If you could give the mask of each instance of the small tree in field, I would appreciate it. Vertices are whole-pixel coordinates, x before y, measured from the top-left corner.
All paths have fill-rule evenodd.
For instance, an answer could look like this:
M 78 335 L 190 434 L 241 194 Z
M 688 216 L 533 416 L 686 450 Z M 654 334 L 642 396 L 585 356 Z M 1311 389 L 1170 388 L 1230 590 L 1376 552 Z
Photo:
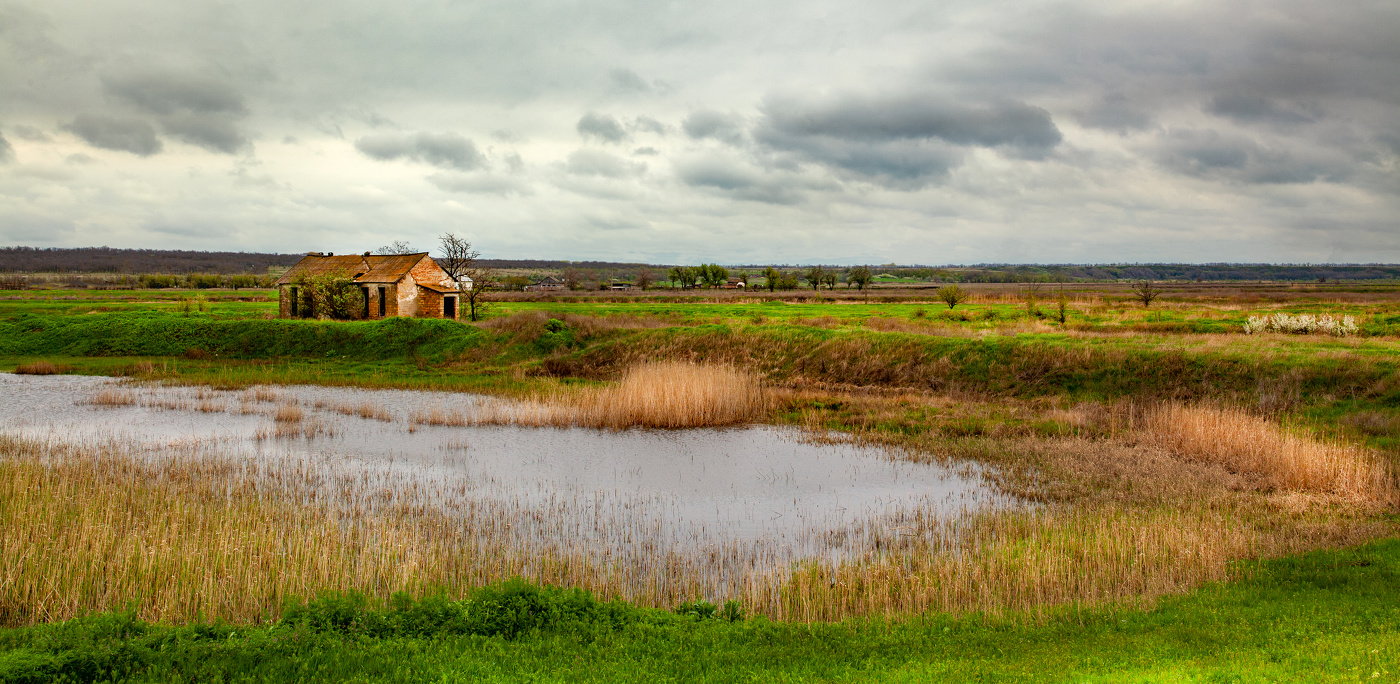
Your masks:
M 1162 289 L 1156 285 L 1153 281 L 1145 279 L 1133 283 L 1130 288 L 1133 298 L 1141 303 L 1145 308 L 1150 306 L 1153 301 L 1161 295 Z
M 440 248 L 441 256 L 436 260 L 440 267 L 460 286 L 464 277 L 469 278 L 472 284 L 469 289 L 460 289 L 460 295 L 468 306 L 470 321 L 478 321 L 484 314 L 488 304 L 482 295 L 495 285 L 495 272 L 478 265 L 479 252 L 472 248 L 470 242 L 451 233 L 440 236 Z
M 767 289 L 771 292 L 775 291 L 779 284 L 781 277 L 781 273 L 771 265 L 765 269 L 764 274 Z
M 874 277 L 867 266 L 858 266 L 848 270 L 846 279 L 849 288 L 852 285 L 856 286 L 858 290 L 863 290 L 867 288 Z
M 839 281 L 839 274 L 833 269 L 829 270 L 824 270 L 822 277 L 822 283 L 826 285 L 829 290 L 833 290 Z
M 964 290 L 956 284 L 950 284 L 939 288 L 936 292 L 936 297 L 947 305 L 950 310 L 955 308 L 956 305 L 966 300 L 970 297 L 970 293 Z
M 817 291 L 824 280 L 825 270 L 819 265 L 808 268 L 802 278 Z

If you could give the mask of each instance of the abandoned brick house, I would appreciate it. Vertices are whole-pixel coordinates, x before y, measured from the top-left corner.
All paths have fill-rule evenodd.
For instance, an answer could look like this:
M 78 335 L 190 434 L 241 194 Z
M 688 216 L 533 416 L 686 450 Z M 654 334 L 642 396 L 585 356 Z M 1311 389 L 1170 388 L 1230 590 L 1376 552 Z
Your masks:
M 397 316 L 411 316 L 456 319 L 459 311 L 459 285 L 426 253 L 399 255 L 337 255 L 313 252 L 308 254 L 278 279 L 279 295 L 279 315 L 283 318 L 313 317 L 316 312 L 310 311 L 299 283 L 303 276 L 343 275 L 352 279 L 364 296 L 363 319 L 378 319 Z

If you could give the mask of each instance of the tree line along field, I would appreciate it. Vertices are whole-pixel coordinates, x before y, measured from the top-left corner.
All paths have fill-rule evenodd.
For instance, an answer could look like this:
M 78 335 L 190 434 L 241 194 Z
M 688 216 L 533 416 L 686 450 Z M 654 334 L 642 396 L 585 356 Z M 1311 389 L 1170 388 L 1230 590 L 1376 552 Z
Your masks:
M 914 544 L 893 544 L 882 558 L 850 566 L 798 568 L 782 581 L 782 604 L 741 603 L 726 619 L 720 606 L 621 604 L 507 584 L 441 586 L 398 599 L 381 587 L 329 580 L 319 601 L 153 621 L 150 605 L 95 602 L 100 616 L 34 625 L 0 596 L 10 629 L 0 632 L 0 681 L 199 680 L 417 681 L 454 678 L 883 680 L 1190 681 L 1393 681 L 1400 677 L 1400 601 L 1390 589 L 1400 565 L 1395 548 L 1397 455 L 1400 451 L 1400 288 L 1383 284 L 1174 283 L 1148 308 L 1134 302 L 1125 284 L 1066 285 L 1066 317 L 1058 320 L 1059 288 L 968 284 L 972 298 L 950 309 L 926 290 L 749 292 L 500 294 L 483 323 L 404 319 L 379 322 L 276 320 L 271 290 L 0 292 L 0 368 L 117 375 L 140 380 L 240 388 L 270 382 L 465 390 L 543 401 L 607 392 L 638 365 L 668 360 L 729 367 L 761 380 L 766 398 L 751 409 L 753 419 L 894 448 L 905 458 L 975 462 L 994 469 L 997 485 L 1040 504 L 1036 514 L 988 516 L 964 522 L 955 561 Z M 166 484 L 76 467 L 65 486 L 86 488 L 94 516 L 119 516 L 137 501 L 170 499 Z M 1355 318 L 1355 335 L 1244 333 L 1249 318 L 1280 314 Z M 26 553 L 25 531 L 46 501 L 0 506 L 0 555 Z M 0 461 L 10 483 L 48 476 L 33 445 L 4 443 Z M 220 505 L 181 512 L 192 521 L 271 512 Z M 325 549 L 326 558 L 352 558 L 363 551 L 351 539 Z M 173 583 L 198 593 L 198 572 Z M 279 573 L 296 579 L 316 564 Z M 238 586 L 220 589 L 238 606 Z

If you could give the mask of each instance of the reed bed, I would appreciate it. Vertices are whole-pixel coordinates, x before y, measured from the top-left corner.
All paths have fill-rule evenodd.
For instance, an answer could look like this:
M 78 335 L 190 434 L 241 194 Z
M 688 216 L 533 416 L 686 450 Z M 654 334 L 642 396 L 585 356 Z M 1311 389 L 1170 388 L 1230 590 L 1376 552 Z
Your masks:
M 15 374 L 38 375 L 43 375 L 62 374 L 66 369 L 62 366 L 58 365 L 48 361 L 37 361 L 18 365 L 14 371 Z
M 1209 508 L 1147 510 L 1113 506 L 1001 510 L 941 518 L 923 512 L 826 532 L 828 542 L 846 550 L 845 561 L 823 556 L 795 563 L 768 546 L 738 543 L 720 546 L 666 544 L 646 522 L 626 517 L 593 519 L 570 501 L 467 496 L 451 485 L 396 479 L 386 473 L 340 472 L 321 461 L 259 461 L 194 444 L 153 453 L 138 445 L 75 446 L 0 438 L 0 624 L 13 625 L 57 620 L 133 605 L 144 619 L 178 622 L 200 619 L 254 622 L 275 618 L 286 599 L 327 590 L 356 590 L 384 600 L 396 592 L 465 594 L 470 588 L 516 576 L 665 608 L 696 598 L 740 601 L 748 612 L 780 620 L 834 620 L 860 616 L 895 616 L 924 611 L 1043 614 L 1061 607 L 1114 603 L 1143 606 L 1161 596 L 1229 577 L 1231 560 L 1357 539 L 1366 531 L 1344 526 L 1307 531 L 1274 521 L 1264 525 Z M 615 541 L 599 545 L 599 532 Z
M 1374 453 L 1362 447 L 1337 441 L 1327 441 L 1291 432 L 1277 423 L 1239 410 L 1168 403 L 1147 412 L 1139 428 L 1140 434 L 1148 441 L 1186 457 L 1220 464 L 1233 471 L 1257 475 L 1273 488 L 1301 490 L 1337 495 L 1354 499 L 1393 502 L 1397 500 L 1395 477 L 1384 460 Z
M 491 399 L 477 402 L 468 410 L 434 408 L 415 412 L 411 417 L 413 424 L 438 426 L 511 425 L 538 427 L 567 427 L 572 426 L 615 429 L 635 427 L 656 428 L 688 428 L 726 426 L 749 423 L 763 418 L 768 406 L 767 396 L 759 380 L 751 374 L 733 367 L 674 362 L 652 362 L 632 365 L 619 382 L 612 386 L 581 388 L 560 388 L 532 399 L 517 401 Z
M 300 407 L 292 404 L 283 404 L 278 406 L 274 416 L 275 423 L 300 423 L 304 418 L 304 413 Z
M 119 407 L 130 406 L 137 403 L 137 399 L 131 392 L 121 389 L 107 389 L 96 392 L 90 401 L 93 405 L 109 407 Z

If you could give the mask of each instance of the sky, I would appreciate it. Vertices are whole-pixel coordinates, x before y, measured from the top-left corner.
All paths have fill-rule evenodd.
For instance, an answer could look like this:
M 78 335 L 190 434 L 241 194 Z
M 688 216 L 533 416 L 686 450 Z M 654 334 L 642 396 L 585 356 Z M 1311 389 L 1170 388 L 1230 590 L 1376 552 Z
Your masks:
M 1400 2 L 1384 1 L 856 1 L 478 0 L 290 2 L 283 0 L 0 0 L 0 244 L 285 252 L 374 250 L 397 239 L 429 251 L 447 231 L 468 238 L 487 258 L 749 263 L 1400 262 Z

